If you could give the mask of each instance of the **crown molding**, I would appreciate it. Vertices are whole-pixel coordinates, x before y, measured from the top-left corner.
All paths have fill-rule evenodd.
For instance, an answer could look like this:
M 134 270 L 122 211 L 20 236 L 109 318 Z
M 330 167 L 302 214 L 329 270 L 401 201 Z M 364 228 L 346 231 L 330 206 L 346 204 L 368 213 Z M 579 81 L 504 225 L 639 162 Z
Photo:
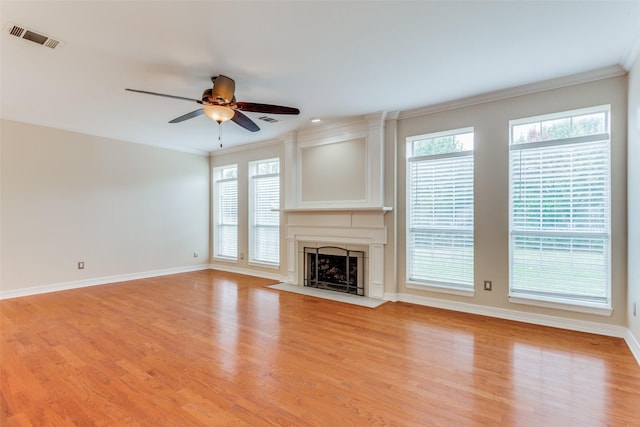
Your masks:
M 627 71 L 619 65 L 612 66 L 568 76 L 558 78 L 491 92 L 451 101 L 445 102 L 410 110 L 400 112 L 398 119 L 405 119 L 481 104 L 530 94 L 604 79 L 618 76 L 625 75 Z
M 308 126 L 297 130 L 296 135 L 297 139 L 317 139 L 328 133 L 333 133 L 337 130 L 342 134 L 344 129 L 356 128 L 360 127 L 363 131 L 367 129 L 367 116 L 350 116 L 338 120 L 328 121 L 324 123 L 319 123 L 313 126 Z
M 390 120 L 389 121 L 398 119 L 400 114 L 400 111 L 396 110 L 392 111 L 387 112 L 386 116 L 386 120 Z

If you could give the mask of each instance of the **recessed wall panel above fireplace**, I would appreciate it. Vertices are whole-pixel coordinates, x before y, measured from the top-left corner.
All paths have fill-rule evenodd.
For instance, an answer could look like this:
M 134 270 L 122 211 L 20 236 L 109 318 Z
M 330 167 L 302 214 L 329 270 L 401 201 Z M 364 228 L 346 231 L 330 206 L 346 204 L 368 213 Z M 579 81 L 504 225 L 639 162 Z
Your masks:
M 384 113 L 376 113 L 358 120 L 328 127 L 298 132 L 285 142 L 285 183 L 286 187 L 284 209 L 335 208 L 381 208 L 384 203 Z
M 361 203 L 366 200 L 367 194 L 366 190 L 367 186 L 367 149 L 365 137 L 333 143 L 305 147 L 300 150 L 301 157 L 300 162 L 301 201 L 305 203 L 329 202 L 334 203 L 341 201 L 348 203 Z

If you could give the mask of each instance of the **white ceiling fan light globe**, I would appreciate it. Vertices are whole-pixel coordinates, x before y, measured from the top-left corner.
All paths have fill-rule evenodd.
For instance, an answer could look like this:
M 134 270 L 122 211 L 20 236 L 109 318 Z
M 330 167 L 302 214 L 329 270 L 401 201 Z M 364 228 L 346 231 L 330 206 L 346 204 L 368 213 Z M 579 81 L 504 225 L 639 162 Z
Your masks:
M 235 114 L 234 110 L 228 107 L 222 106 L 213 105 L 211 106 L 204 106 L 204 114 L 212 120 L 216 121 L 220 124 L 221 123 L 232 119 Z

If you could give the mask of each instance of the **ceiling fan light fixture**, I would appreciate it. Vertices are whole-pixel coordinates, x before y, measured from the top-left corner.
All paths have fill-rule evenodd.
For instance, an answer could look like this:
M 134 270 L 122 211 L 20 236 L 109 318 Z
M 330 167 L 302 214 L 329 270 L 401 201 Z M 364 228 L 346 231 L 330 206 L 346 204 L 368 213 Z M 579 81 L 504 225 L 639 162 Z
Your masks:
M 235 111 L 229 107 L 214 105 L 209 106 L 204 106 L 204 114 L 211 119 L 219 123 L 219 124 L 226 121 L 230 120 L 235 116 Z
M 247 131 L 256 132 L 260 130 L 259 126 L 241 111 L 266 114 L 300 115 L 300 110 L 296 108 L 268 104 L 245 102 L 237 102 L 234 94 L 235 88 L 235 83 L 233 79 L 222 75 L 212 77 L 213 87 L 204 91 L 201 100 L 166 94 L 128 88 L 124 90 L 135 92 L 195 102 L 202 107 L 169 121 L 169 123 L 178 123 L 204 115 L 219 124 L 230 120 Z M 278 121 L 267 116 L 263 116 L 259 119 L 272 123 Z

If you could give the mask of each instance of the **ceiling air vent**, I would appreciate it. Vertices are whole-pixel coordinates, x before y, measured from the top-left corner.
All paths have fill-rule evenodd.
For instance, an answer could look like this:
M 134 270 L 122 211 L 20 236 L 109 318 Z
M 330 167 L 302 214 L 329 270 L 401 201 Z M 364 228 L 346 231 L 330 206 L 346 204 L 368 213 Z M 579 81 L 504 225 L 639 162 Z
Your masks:
M 10 34 L 17 37 L 28 40 L 46 47 L 53 49 L 61 45 L 61 41 L 53 39 L 48 36 L 41 34 L 37 32 L 18 25 L 9 24 L 7 28 L 8 28 Z
M 258 118 L 268 123 L 275 123 L 279 121 L 279 120 L 266 116 L 262 116 Z

